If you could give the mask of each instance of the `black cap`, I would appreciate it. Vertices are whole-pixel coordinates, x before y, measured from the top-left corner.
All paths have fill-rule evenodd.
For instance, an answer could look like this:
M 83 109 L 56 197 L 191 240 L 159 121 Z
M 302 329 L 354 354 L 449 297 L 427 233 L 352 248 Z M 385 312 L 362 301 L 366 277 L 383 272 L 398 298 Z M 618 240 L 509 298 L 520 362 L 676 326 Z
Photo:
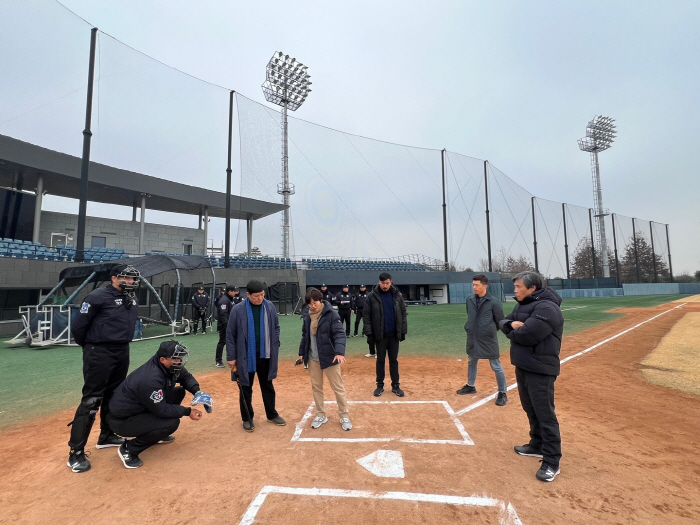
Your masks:
M 322 284 L 321 287 L 327 287 L 327 285 L 326 284 Z
M 362 285 L 361 283 L 360 288 L 366 288 L 366 287 L 363 283 Z
M 203 285 L 199 285 L 197 289 L 200 290 L 204 290 L 204 286 Z
M 228 285 L 226 288 L 226 292 L 232 291 L 236 291 L 239 289 L 233 285 Z
M 172 340 L 168 341 L 162 342 L 157 351 L 157 356 L 160 357 L 170 358 L 175 353 L 176 349 L 179 344 L 177 341 Z
M 117 264 L 111 268 L 110 275 L 111 276 L 116 276 L 123 272 L 127 267 L 127 265 L 123 264 Z
M 345 284 L 344 286 L 343 284 L 343 288 L 349 288 L 349 285 Z

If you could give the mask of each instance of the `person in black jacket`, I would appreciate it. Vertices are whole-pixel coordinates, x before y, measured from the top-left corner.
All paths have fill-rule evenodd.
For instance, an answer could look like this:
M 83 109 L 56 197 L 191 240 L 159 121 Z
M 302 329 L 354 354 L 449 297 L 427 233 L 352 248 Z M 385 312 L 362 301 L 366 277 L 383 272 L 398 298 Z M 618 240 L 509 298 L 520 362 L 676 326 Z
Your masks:
M 213 314 L 214 320 L 218 322 L 219 321 L 218 312 L 219 302 L 223 299 L 226 294 L 226 286 L 221 289 L 220 295 L 218 295 L 215 299 L 213 303 Z
M 197 292 L 192 297 L 193 327 L 192 335 L 196 335 L 198 328 L 200 318 L 202 322 L 202 334 L 206 335 L 206 311 L 209 305 L 210 301 L 208 294 L 205 294 L 204 287 L 200 285 Z
M 110 423 L 115 432 L 122 436 L 129 438 L 120 446 L 118 454 L 126 468 L 139 468 L 143 463 L 139 456 L 146 449 L 157 443 L 171 443 L 175 438 L 171 435 L 178 429 L 182 416 L 188 416 L 196 422 L 202 418 L 202 412 L 194 408 L 180 406 L 187 390 L 194 395 L 193 404 L 203 402 L 208 413 L 212 408 L 211 396 L 201 391 L 197 380 L 184 368 L 189 352 L 183 344 L 170 340 L 162 343 L 156 353 L 151 359 L 131 373 L 116 391 L 110 403 Z
M 398 359 L 399 343 L 404 340 L 407 332 L 407 315 L 405 303 L 401 294 L 397 288 L 392 285 L 391 274 L 384 272 L 379 275 L 379 283 L 368 296 L 363 313 L 363 334 L 376 345 L 377 358 L 376 367 L 376 388 L 373 396 L 380 397 L 384 390 L 385 368 L 386 355 L 389 355 L 389 366 L 393 393 L 400 397 L 404 397 L 404 392 L 400 387 Z
M 349 285 L 343 285 L 342 291 L 336 295 L 336 303 L 338 306 L 338 311 L 341 321 L 345 326 L 345 330 L 346 338 L 350 336 L 351 314 L 354 307 L 354 298 L 349 292 Z
M 234 287 L 234 294 L 232 298 L 232 302 L 234 306 L 240 303 L 244 300 L 240 295 L 239 289 L 238 287 Z
M 115 390 L 127 375 L 129 366 L 129 343 L 133 339 L 138 315 L 137 301 L 134 294 L 140 283 L 140 272 L 131 266 L 116 264 L 110 271 L 111 284 L 94 290 L 86 296 L 78 313 L 74 316 L 71 331 L 76 343 L 83 347 L 83 379 L 82 398 L 71 424 L 68 465 L 73 472 L 80 473 L 89 470 L 91 466 L 84 450 L 98 410 L 100 411 L 100 434 L 96 445 L 98 449 L 121 446 L 123 440 L 115 436 L 108 422 L 109 402 Z
M 305 299 L 309 307 L 303 314 L 302 336 L 299 349 L 299 358 L 295 364 L 303 363 L 308 367 L 316 409 L 316 415 L 310 426 L 315 430 L 328 421 L 325 411 L 323 385 L 323 377 L 324 373 L 335 394 L 341 426 L 343 430 L 348 431 L 353 428 L 349 418 L 347 397 L 341 374 L 340 365 L 345 362 L 345 352 L 346 338 L 339 314 L 335 312 L 329 302 L 323 300 L 321 292 L 315 288 L 310 288 L 307 292 Z
M 226 287 L 225 293 L 221 298 L 217 300 L 217 329 L 219 336 L 219 340 L 217 344 L 215 358 L 215 366 L 222 368 L 227 367 L 223 362 L 223 351 L 225 347 L 228 321 L 231 309 L 234 305 L 233 300 L 236 287 L 232 285 Z
M 320 291 L 321 291 L 323 298 L 324 301 L 328 301 L 331 305 L 335 305 L 335 296 L 333 295 L 325 284 L 322 284 Z
M 354 328 L 354 336 L 358 336 L 358 330 L 359 324 L 363 317 L 364 308 L 367 301 L 367 293 L 365 284 L 361 284 L 359 292 L 355 296 L 355 308 L 356 318 Z M 375 345 L 372 338 L 367 338 L 369 350 L 370 351 L 364 356 L 368 358 L 376 357 Z M 363 333 L 364 331 L 364 321 L 363 323 Z
M 537 479 L 550 483 L 560 473 L 561 445 L 560 431 L 554 404 L 554 384 L 560 372 L 560 352 L 564 321 L 560 308 L 561 298 L 553 289 L 543 287 L 542 277 L 534 272 L 526 271 L 517 274 L 513 279 L 517 304 L 511 313 L 500 322 L 501 329 L 511 341 L 510 358 L 515 368 L 520 400 L 530 423 L 530 440 L 527 445 L 513 447 L 516 453 L 526 456 L 542 457 L 542 464 L 536 474 Z

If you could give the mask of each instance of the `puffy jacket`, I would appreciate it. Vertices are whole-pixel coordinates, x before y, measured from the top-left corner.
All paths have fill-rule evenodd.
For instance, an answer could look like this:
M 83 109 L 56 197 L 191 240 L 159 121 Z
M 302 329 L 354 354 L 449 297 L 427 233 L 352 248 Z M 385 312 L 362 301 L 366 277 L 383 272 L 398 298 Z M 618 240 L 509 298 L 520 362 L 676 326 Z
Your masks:
M 501 329 L 511 341 L 510 357 L 513 365 L 524 370 L 540 374 L 557 376 L 560 372 L 560 361 L 559 357 L 563 332 L 564 319 L 560 309 L 561 297 L 553 290 L 549 288 L 543 288 L 538 290 L 518 303 L 510 314 L 500 322 Z M 518 329 L 512 330 L 511 321 L 520 321 L 525 324 Z
M 112 415 L 119 418 L 124 418 L 148 412 L 158 417 L 172 419 L 190 415 L 192 408 L 168 403 L 165 400 L 169 392 L 173 390 L 177 383 L 181 384 L 186 390 L 193 394 L 200 390 L 198 382 L 185 368 L 182 369 L 177 380 L 174 379 L 173 374 L 160 363 L 158 355 L 154 355 L 151 359 L 131 373 L 117 388 L 109 404 L 109 408 Z
M 367 293 L 366 291 L 364 292 L 358 292 L 355 296 L 355 308 L 358 309 L 363 309 L 365 306 L 367 298 Z
M 217 310 L 216 308 L 217 316 L 217 321 L 220 325 L 224 326 L 228 324 L 230 313 L 233 306 L 233 302 L 228 294 L 224 294 L 222 297 L 217 299 Z
M 138 309 L 135 299 L 116 289 L 111 284 L 92 291 L 85 298 L 71 325 L 71 332 L 77 344 L 84 347 L 87 343 L 99 346 L 121 345 L 127 344 L 133 339 L 135 327 L 138 316 Z
M 466 304 L 467 320 L 465 327 L 467 334 L 467 354 L 471 357 L 482 359 L 496 359 L 500 357 L 498 337 L 499 323 L 504 317 L 502 304 L 491 295 L 487 293 L 481 300 L 479 307 L 477 308 L 475 294 L 469 297 Z
M 339 309 L 345 310 L 354 309 L 354 299 L 352 295 L 348 292 L 342 292 L 342 291 L 337 294 L 335 299 Z
M 324 308 L 319 318 L 316 340 L 321 370 L 337 364 L 332 361 L 336 355 L 345 355 L 346 337 L 340 317 L 329 302 L 324 301 Z M 304 363 L 308 362 L 311 349 L 311 332 L 310 328 L 311 320 L 308 309 L 302 313 L 302 336 L 299 349 L 299 356 L 303 357 Z
M 375 285 L 371 292 L 368 294 L 366 303 L 363 312 L 363 334 L 374 341 L 379 342 L 383 340 L 384 322 L 384 313 L 382 300 L 380 296 L 381 290 L 379 285 Z M 405 303 L 397 287 L 391 285 L 390 290 L 393 296 L 394 313 L 396 336 L 399 341 L 403 341 L 407 333 L 407 315 Z

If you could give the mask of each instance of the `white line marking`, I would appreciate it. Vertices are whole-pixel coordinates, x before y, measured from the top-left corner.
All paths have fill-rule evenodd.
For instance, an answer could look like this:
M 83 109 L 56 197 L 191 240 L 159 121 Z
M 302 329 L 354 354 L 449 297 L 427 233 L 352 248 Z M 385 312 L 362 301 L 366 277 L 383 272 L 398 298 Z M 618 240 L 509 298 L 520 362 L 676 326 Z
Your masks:
M 585 308 L 588 306 L 578 306 L 577 307 L 563 308 L 559 310 L 561 311 L 566 311 Z
M 388 405 L 411 404 L 438 404 L 443 406 L 463 439 L 458 440 L 423 439 L 394 437 L 382 438 L 303 438 L 301 436 L 306 423 L 311 417 L 315 407 L 314 403 L 311 404 L 300 422 L 296 424 L 296 430 L 290 441 L 309 442 L 339 442 L 350 443 L 373 442 L 385 442 L 396 441 L 410 443 L 433 444 L 468 445 L 474 445 L 473 441 L 460 421 L 450 405 L 445 401 L 435 401 L 419 400 L 417 401 L 348 401 L 348 404 Z M 328 404 L 337 404 L 337 402 L 329 400 L 324 403 Z
M 679 305 L 654 316 L 629 328 L 578 353 L 561 360 L 561 364 L 563 364 L 570 360 L 580 356 L 621 336 L 653 320 L 683 306 L 688 303 L 683 303 Z M 456 416 L 460 416 L 496 398 L 498 393 L 495 393 L 456 412 Z M 507 390 L 511 390 L 517 387 L 517 383 L 514 383 L 506 388 Z
M 268 494 L 283 494 L 303 496 L 320 497 L 365 498 L 370 499 L 404 501 L 482 507 L 497 507 L 499 511 L 499 525 L 523 525 L 513 506 L 497 499 L 484 496 L 470 496 L 466 497 L 423 493 L 397 492 L 376 492 L 355 490 L 283 487 L 273 486 L 264 486 L 247 509 L 238 525 L 252 525 L 259 510 Z

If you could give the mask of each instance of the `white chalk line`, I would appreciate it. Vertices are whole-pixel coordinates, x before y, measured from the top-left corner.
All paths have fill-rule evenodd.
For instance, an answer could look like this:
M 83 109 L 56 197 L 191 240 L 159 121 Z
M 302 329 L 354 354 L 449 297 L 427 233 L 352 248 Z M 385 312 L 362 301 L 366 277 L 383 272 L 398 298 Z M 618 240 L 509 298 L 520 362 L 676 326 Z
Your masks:
M 421 493 L 399 492 L 378 492 L 355 490 L 312 488 L 302 488 L 271 486 L 264 486 L 247 509 L 238 525 L 252 525 L 258 512 L 263 504 L 268 494 L 282 494 L 302 496 L 322 497 L 358 498 L 444 504 L 464 506 L 485 507 L 497 507 L 499 511 L 499 525 L 523 525 L 512 505 L 497 499 L 484 496 L 457 496 Z
M 560 309 L 561 312 L 566 311 L 580 309 L 588 307 L 586 306 L 576 306 L 578 307 L 574 307 L 564 308 Z
M 582 351 L 563 359 L 560 363 L 563 364 L 575 358 L 585 354 L 601 346 L 638 328 L 643 325 L 656 319 L 670 312 L 683 306 L 688 303 L 683 303 L 654 316 L 631 327 L 592 346 Z M 499 393 L 496 392 L 456 412 L 456 416 L 460 416 L 479 407 L 496 398 Z M 511 390 L 517 387 L 517 382 L 507 387 L 507 390 Z
M 379 405 L 432 404 L 439 404 L 444 407 L 450 418 L 453 423 L 462 437 L 462 440 L 447 440 L 392 437 L 384 438 L 302 438 L 301 435 L 304 430 L 306 423 L 311 417 L 315 408 L 315 404 L 311 403 L 304 416 L 296 425 L 296 430 L 290 442 L 338 442 L 351 443 L 374 442 L 387 442 L 396 441 L 410 443 L 435 444 L 464 445 L 474 445 L 473 441 L 450 405 L 445 401 L 430 401 L 418 400 L 416 401 L 348 401 L 348 404 L 359 405 L 357 404 Z M 324 402 L 327 404 L 337 404 L 337 401 L 328 401 Z

